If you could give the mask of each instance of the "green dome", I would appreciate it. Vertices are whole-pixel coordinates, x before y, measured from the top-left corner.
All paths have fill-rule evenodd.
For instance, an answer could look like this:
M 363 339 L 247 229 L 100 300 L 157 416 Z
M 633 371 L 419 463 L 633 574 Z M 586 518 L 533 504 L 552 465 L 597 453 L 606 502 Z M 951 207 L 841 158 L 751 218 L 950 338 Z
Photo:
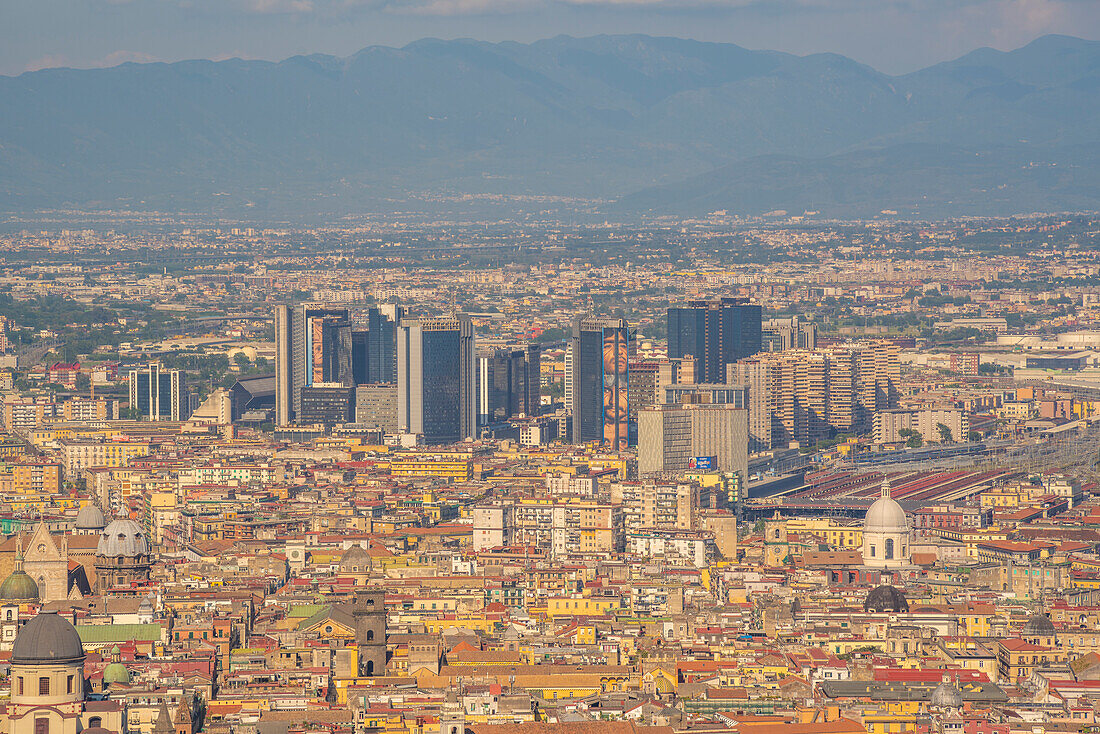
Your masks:
M 112 662 L 105 667 L 103 671 L 103 685 L 116 684 L 130 684 L 130 674 L 126 667 L 120 662 Z
M 0 585 L 0 601 L 37 602 L 40 598 L 39 590 L 35 581 L 19 567 Z

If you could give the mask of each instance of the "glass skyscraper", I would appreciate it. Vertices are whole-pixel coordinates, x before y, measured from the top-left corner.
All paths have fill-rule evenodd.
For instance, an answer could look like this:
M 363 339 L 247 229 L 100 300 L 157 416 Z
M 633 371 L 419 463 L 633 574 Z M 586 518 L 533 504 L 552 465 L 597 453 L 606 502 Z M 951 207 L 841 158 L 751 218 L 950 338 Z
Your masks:
M 475 437 L 476 431 L 474 329 L 468 316 L 460 315 L 444 318 L 402 319 L 397 328 L 398 427 L 402 432 L 422 434 L 426 443 L 451 443 Z
M 669 359 L 677 359 L 690 356 L 696 360 L 696 383 L 720 383 L 726 380 L 726 365 L 759 352 L 761 348 L 762 307 L 740 298 L 723 298 L 716 301 L 691 301 L 684 307 L 668 308 L 667 338 Z
M 569 380 L 571 384 L 572 408 L 572 439 L 575 444 L 598 440 L 616 451 L 629 445 L 628 401 L 630 332 L 625 320 L 579 315 L 574 321 L 572 337 L 570 343 L 571 355 Z

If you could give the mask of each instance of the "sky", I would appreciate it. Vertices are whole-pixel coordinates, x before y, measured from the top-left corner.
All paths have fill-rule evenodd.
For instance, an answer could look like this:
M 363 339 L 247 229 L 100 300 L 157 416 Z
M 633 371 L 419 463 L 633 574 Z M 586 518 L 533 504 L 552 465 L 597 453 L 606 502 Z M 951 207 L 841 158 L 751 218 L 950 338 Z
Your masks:
M 239 58 L 276 60 L 299 54 L 322 53 L 347 56 L 369 45 L 400 46 L 424 37 L 526 42 L 562 34 L 586 36 L 599 34 L 640 33 L 734 43 L 753 49 L 773 49 L 799 54 L 837 52 L 891 74 L 903 73 L 954 58 L 983 45 L 1009 51 L 1045 34 L 1058 33 L 1100 40 L 1100 0 L 0 0 L 0 76 L 59 66 L 104 67 L 131 61 L 141 62 Z

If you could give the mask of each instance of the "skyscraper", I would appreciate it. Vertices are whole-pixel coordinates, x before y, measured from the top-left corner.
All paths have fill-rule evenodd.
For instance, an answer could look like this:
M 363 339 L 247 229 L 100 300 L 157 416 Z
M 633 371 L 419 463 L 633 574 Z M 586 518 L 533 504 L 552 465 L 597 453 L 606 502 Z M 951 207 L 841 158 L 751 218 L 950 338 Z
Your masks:
M 581 315 L 575 318 L 570 346 L 571 351 L 567 379 L 571 384 L 570 392 L 572 408 L 572 439 L 574 443 L 600 441 L 616 451 L 629 445 L 628 394 L 630 332 L 625 320 Z
M 703 458 L 713 463 L 710 470 L 739 473 L 743 482 L 747 476 L 749 433 L 749 411 L 729 403 L 659 404 L 639 412 L 639 457 L 638 470 L 641 475 L 662 472 L 683 472 L 695 467 L 693 461 Z
M 440 318 L 402 319 L 397 328 L 398 429 L 404 432 L 422 434 L 427 443 L 449 443 L 471 438 L 476 434 L 475 341 L 473 325 L 467 315 Z
M 535 343 L 497 348 L 479 349 L 477 359 L 477 396 L 478 426 L 522 416 L 531 417 L 538 415 L 541 395 L 540 374 L 540 347 Z
M 368 327 L 366 350 L 366 383 L 396 383 L 396 327 L 407 312 L 403 306 L 389 305 L 378 308 L 371 308 L 367 313 Z
M 673 307 L 668 309 L 667 337 L 669 358 L 674 359 L 690 356 L 696 359 L 696 381 L 702 383 L 717 383 L 725 380 L 726 365 L 759 352 L 761 348 L 761 334 L 762 312 L 761 306 L 740 298 L 723 298 L 717 301 L 691 301 L 684 307 Z
M 346 386 L 354 386 L 352 329 L 346 308 L 333 308 L 318 304 L 302 304 L 292 308 L 284 305 L 276 307 L 276 422 L 280 425 L 287 425 L 296 419 L 301 409 L 301 388 L 316 383 L 335 383 Z
M 188 416 L 188 402 L 184 384 L 183 374 L 177 369 L 163 370 L 159 364 L 153 363 L 143 370 L 132 370 L 129 375 L 129 406 L 138 420 L 163 421 L 176 421 L 185 420 Z

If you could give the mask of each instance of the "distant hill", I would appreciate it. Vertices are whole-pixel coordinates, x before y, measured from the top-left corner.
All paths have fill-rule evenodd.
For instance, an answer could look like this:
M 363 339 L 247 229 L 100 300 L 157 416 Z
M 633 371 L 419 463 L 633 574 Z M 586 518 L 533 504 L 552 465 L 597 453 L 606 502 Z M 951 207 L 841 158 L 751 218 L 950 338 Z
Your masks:
M 670 38 L 603 36 L 583 39 L 560 37 L 530 44 L 424 40 L 399 49 L 372 46 L 348 58 L 309 55 L 280 62 L 241 61 L 132 64 L 97 70 L 51 69 L 0 80 L 0 210 L 79 207 L 287 216 L 397 210 L 441 211 L 471 207 L 508 213 L 515 197 L 529 197 L 525 208 L 549 207 L 546 197 L 607 200 L 614 214 L 795 211 L 809 209 L 843 217 L 889 209 L 926 216 L 1100 208 L 1100 43 L 1049 35 L 1008 54 L 986 49 L 910 74 L 892 77 L 838 55 L 800 56 Z

